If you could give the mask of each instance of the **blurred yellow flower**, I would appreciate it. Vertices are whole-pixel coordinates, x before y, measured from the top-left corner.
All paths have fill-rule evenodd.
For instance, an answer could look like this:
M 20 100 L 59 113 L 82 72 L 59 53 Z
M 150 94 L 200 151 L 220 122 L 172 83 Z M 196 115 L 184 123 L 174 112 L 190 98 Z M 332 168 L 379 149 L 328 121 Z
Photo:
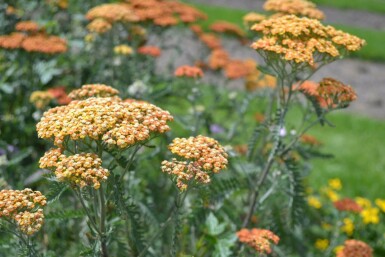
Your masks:
M 93 34 L 87 34 L 84 38 L 85 42 L 89 43 L 94 41 L 95 37 Z
M 340 196 L 332 189 L 328 187 L 326 188 L 323 189 L 323 190 L 327 197 L 333 202 L 334 202 L 340 199 Z
M 308 200 L 308 202 L 309 206 L 313 207 L 317 209 L 320 209 L 322 206 L 322 204 L 318 198 L 314 196 L 309 196 L 307 200 Z
M 329 244 L 329 240 L 327 239 L 317 239 L 315 243 L 315 247 L 320 250 L 323 251 L 324 251 L 328 248 Z
M 126 45 L 119 45 L 114 47 L 114 51 L 116 54 L 125 55 L 131 55 L 133 53 L 133 49 L 130 46 Z
M 385 199 L 376 199 L 375 202 L 375 204 L 379 207 L 382 212 L 385 212 Z
M 342 245 L 338 245 L 340 246 L 336 246 L 333 250 L 335 254 L 337 254 L 343 250 L 344 248 L 344 246 Z
M 343 219 L 343 221 L 344 225 L 341 227 L 341 231 L 345 232 L 348 236 L 351 236 L 353 234 L 354 230 L 354 225 L 353 221 L 350 218 L 347 218 Z
M 360 214 L 362 218 L 364 223 L 366 224 L 370 224 L 370 223 L 374 224 L 378 224 L 379 222 L 379 209 L 375 207 L 371 207 L 364 209 Z
M 322 223 L 321 226 L 324 230 L 330 230 L 332 227 L 332 225 L 327 223 Z
M 328 180 L 328 183 L 331 189 L 332 188 L 334 190 L 341 190 L 342 186 L 341 180 L 339 178 L 336 178 Z
M 360 205 L 363 208 L 370 208 L 372 205 L 370 200 L 366 198 L 360 197 L 356 197 L 355 200 L 359 206 Z

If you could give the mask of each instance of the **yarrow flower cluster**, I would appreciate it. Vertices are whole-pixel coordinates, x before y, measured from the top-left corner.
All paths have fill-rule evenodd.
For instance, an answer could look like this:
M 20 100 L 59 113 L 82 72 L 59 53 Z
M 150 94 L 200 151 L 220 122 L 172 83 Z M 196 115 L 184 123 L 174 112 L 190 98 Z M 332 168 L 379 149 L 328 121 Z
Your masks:
M 256 69 L 257 65 L 255 61 L 251 59 L 246 59 L 248 60 L 229 60 L 225 67 L 224 68 L 225 72 L 225 76 L 229 79 L 236 79 L 243 78 L 253 73 Z
M 323 12 L 316 8 L 315 4 L 309 1 L 305 0 L 267 0 L 263 7 L 267 11 L 271 11 L 276 12 L 280 14 L 292 14 L 298 16 L 302 16 L 316 19 L 321 20 L 325 18 L 325 16 Z
M 24 234 L 31 235 L 35 233 L 40 230 L 43 224 L 44 220 L 43 210 L 39 207 L 46 206 L 46 197 L 38 191 L 34 191 L 28 188 L 21 190 L 0 190 L 0 218 L 4 218 L 9 219 L 15 221 L 19 228 Z
M 333 203 L 333 204 L 337 210 L 342 211 L 352 212 L 356 213 L 360 213 L 363 209 L 355 200 L 348 198 L 343 198 L 345 199 L 338 200 L 334 202 Z
M 249 230 L 244 228 L 237 232 L 237 235 L 241 243 L 244 243 L 255 249 L 258 253 L 265 254 L 270 254 L 272 251 L 271 246 L 272 242 L 274 244 L 278 244 L 280 239 L 279 237 L 269 230 L 263 229 L 254 229 L 256 228 Z
M 353 240 L 346 240 L 342 249 L 337 253 L 337 257 L 373 257 L 373 251 L 371 247 L 364 242 L 357 240 L 351 239 Z
M 96 154 L 88 153 L 83 153 L 67 156 L 62 153 L 61 149 L 57 148 L 56 149 L 52 149 L 46 152 L 44 156 L 39 160 L 40 168 L 47 168 L 53 170 L 58 180 L 62 182 L 65 181 L 70 183 L 78 185 L 82 188 L 86 186 L 92 186 L 96 189 L 100 189 L 100 184 L 102 181 L 106 181 L 109 175 L 109 171 L 105 168 L 101 167 L 102 161 Z
M 162 162 L 162 171 L 175 176 L 177 181 L 177 185 L 180 190 L 185 190 L 189 181 L 193 179 L 197 180 L 200 183 L 206 184 L 210 182 L 210 172 L 217 173 L 226 168 L 228 162 L 227 158 L 228 156 L 223 147 L 214 139 L 200 135 L 196 137 L 184 138 L 176 138 L 169 146 L 170 151 L 183 159 L 183 161 L 180 161 L 175 158 L 170 161 L 166 160 Z
M 137 51 L 140 54 L 155 57 L 159 57 L 161 53 L 161 49 L 159 47 L 153 46 L 141 46 L 143 47 L 139 47 Z
M 306 18 L 301 18 L 294 15 L 287 15 L 277 18 L 270 18 L 254 25 L 251 29 L 260 33 L 264 36 L 255 42 L 250 46 L 261 53 L 267 59 L 269 54 L 279 55 L 283 59 L 289 62 L 300 64 L 304 63 L 314 67 L 316 62 L 321 62 L 335 58 L 342 55 L 347 51 L 357 51 L 364 45 L 365 41 L 357 37 L 336 29 L 331 26 L 325 26 L 317 20 Z
M 195 78 L 199 78 L 203 77 L 203 71 L 198 67 L 197 67 L 185 65 L 179 67 L 175 70 L 174 75 L 177 77 L 184 77 Z
M 87 137 L 93 140 L 101 140 L 109 146 L 116 146 L 120 148 L 125 148 L 133 145 L 141 141 L 149 139 L 152 133 L 165 133 L 170 129 L 166 122 L 174 120 L 169 112 L 165 111 L 154 105 L 141 101 L 124 102 L 119 97 L 108 97 L 102 98 L 96 97 L 92 97 L 84 100 L 73 101 L 67 105 L 53 108 L 44 113 L 42 119 L 37 125 L 38 137 L 46 139 L 53 139 L 55 145 L 62 147 L 66 138 L 72 140 L 82 140 Z M 78 97 L 80 92 L 87 94 L 92 91 L 83 88 L 70 96 L 74 97 Z M 107 92 L 103 91 L 95 92 L 102 96 Z M 114 92 L 108 91 L 109 96 Z
M 31 94 L 30 98 L 30 102 L 34 104 L 37 109 L 44 109 L 50 102 L 54 97 L 47 91 L 35 91 Z
M 74 90 L 69 94 L 69 98 L 76 100 L 81 100 L 86 99 L 92 97 L 111 97 L 115 96 L 119 94 L 119 91 L 109 86 L 102 84 L 90 84 L 86 85 L 83 85 L 80 89 Z
M 115 22 L 135 22 L 139 20 L 139 19 L 135 14 L 132 9 L 130 5 L 125 3 L 109 3 L 100 5 L 94 7 L 87 12 L 86 17 L 88 20 L 103 19 L 107 22 L 111 24 Z
M 87 25 L 87 29 L 91 32 L 102 34 L 110 30 L 111 30 L 112 26 L 108 21 L 102 18 L 97 18 L 93 20 Z
M 260 22 L 265 19 L 266 19 L 266 16 L 264 15 L 253 12 L 249 12 L 251 13 L 247 13 L 243 18 L 243 22 L 246 27 L 249 28 L 254 24 Z
M 30 32 L 36 32 L 40 29 L 38 24 L 36 22 L 32 21 L 20 21 L 22 22 L 18 22 L 15 26 L 15 28 L 17 31 Z
M 242 38 L 245 36 L 245 32 L 235 24 L 224 21 L 216 21 L 218 22 L 214 22 L 210 27 L 211 30 L 215 32 L 222 33 L 226 33 L 234 35 L 237 37 Z

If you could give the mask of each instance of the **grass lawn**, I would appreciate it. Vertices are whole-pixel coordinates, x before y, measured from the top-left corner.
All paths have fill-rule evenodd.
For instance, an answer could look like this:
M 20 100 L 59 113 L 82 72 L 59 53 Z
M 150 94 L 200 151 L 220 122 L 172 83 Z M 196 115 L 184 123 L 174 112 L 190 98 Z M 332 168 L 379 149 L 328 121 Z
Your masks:
M 311 1 L 317 4 L 344 9 L 348 8 L 349 9 L 365 10 L 368 11 L 381 13 L 385 13 L 385 1 L 383 0 L 365 0 L 367 1 L 361 0 L 313 0 Z
M 351 55 L 362 59 L 377 61 L 385 61 L 385 52 L 383 49 L 385 38 L 385 32 L 368 29 L 361 28 L 357 28 L 344 25 L 334 25 L 334 26 L 347 32 L 358 36 L 366 40 L 367 45 L 357 52 Z M 219 20 L 225 20 L 236 24 L 242 27 L 242 17 L 248 12 L 243 10 L 226 8 L 217 6 L 213 6 L 201 4 L 193 4 L 198 8 L 208 14 L 208 19 L 202 23 L 203 27 L 206 28 L 212 23 Z M 385 0 L 379 0 L 384 2 L 383 3 L 385 9 Z

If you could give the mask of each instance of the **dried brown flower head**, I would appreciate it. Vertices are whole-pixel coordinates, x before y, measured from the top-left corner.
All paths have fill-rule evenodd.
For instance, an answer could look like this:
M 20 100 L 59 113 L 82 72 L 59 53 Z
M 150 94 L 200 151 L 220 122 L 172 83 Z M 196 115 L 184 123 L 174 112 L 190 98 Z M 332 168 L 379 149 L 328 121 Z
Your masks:
M 0 190 L 0 218 L 4 217 L 15 221 L 21 231 L 27 235 L 31 235 L 38 231 L 42 227 L 44 220 L 43 210 L 39 207 L 46 206 L 46 197 L 38 191 L 33 191 L 28 188 L 21 190 Z
M 237 236 L 238 236 L 240 242 L 244 243 L 255 249 L 258 253 L 265 254 L 270 254 L 272 251 L 271 247 L 271 243 L 278 244 L 280 239 L 279 237 L 269 230 L 263 229 L 254 229 L 256 228 L 249 230 L 244 228 L 237 232 Z
M 81 100 L 86 99 L 92 97 L 111 97 L 119 95 L 119 91 L 109 86 L 102 84 L 89 84 L 87 85 L 83 85 L 80 89 L 74 90 L 69 94 L 69 97 L 74 100 Z
M 195 78 L 199 78 L 203 77 L 203 72 L 200 68 L 192 66 L 185 65 L 179 67 L 175 70 L 174 75 L 177 77 L 184 77 Z
M 344 244 L 344 246 L 342 250 L 338 252 L 337 257 L 373 257 L 373 251 L 371 247 L 364 242 L 357 240 L 351 239 L 353 240 L 346 240 Z
M 252 26 L 252 30 L 261 33 L 263 37 L 254 42 L 251 47 L 261 53 L 262 57 L 269 58 L 270 54 L 274 58 L 279 57 L 290 63 L 297 64 L 307 64 L 314 67 L 319 62 L 323 62 L 332 60 L 340 56 L 349 51 L 357 51 L 364 45 L 365 41 L 355 36 L 345 33 L 330 26 L 324 26 L 318 20 L 306 18 L 302 18 L 292 15 L 287 15 L 277 18 L 271 18 L 263 21 Z
M 357 99 L 357 96 L 355 92 L 352 87 L 348 86 L 337 80 L 332 78 L 325 78 L 320 81 L 317 91 L 318 95 L 325 100 L 329 108 L 340 107 L 345 107 L 349 105 L 349 103 Z
M 280 13 L 285 14 L 292 14 L 298 16 L 302 16 L 316 19 L 321 20 L 325 18 L 325 16 L 323 12 L 318 9 L 317 9 L 315 4 L 309 1 L 305 0 L 267 0 L 264 5 L 264 9 L 267 11 L 271 11 Z
M 172 159 L 171 161 L 162 161 L 162 171 L 175 176 L 177 181 L 177 185 L 180 190 L 187 190 L 188 182 L 193 179 L 200 183 L 210 183 L 210 172 L 218 173 L 220 170 L 225 169 L 228 162 L 227 159 L 227 154 L 222 146 L 214 139 L 199 135 L 198 137 L 182 138 L 175 138 L 169 146 L 170 151 L 183 159 L 183 160 Z

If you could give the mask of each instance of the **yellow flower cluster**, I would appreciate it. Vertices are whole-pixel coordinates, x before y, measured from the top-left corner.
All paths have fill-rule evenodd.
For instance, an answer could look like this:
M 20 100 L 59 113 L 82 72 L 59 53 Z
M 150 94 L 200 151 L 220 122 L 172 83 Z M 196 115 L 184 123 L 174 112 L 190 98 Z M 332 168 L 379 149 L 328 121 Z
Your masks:
M 51 149 L 45 153 L 45 155 L 41 158 L 39 163 L 41 168 L 48 168 L 54 171 L 56 176 L 59 181 L 66 181 L 72 184 L 77 184 L 82 188 L 86 186 L 92 186 L 96 189 L 100 189 L 100 182 L 107 180 L 109 175 L 109 171 L 101 167 L 102 161 L 96 154 L 86 153 L 77 154 L 69 156 L 62 154 L 60 149 Z
M 309 196 L 307 199 L 309 206 L 314 207 L 312 208 L 320 209 L 322 206 L 322 204 L 320 200 L 318 200 L 320 199 L 314 196 Z
M 327 239 L 317 239 L 315 243 L 315 247 L 320 250 L 323 251 L 325 251 L 329 246 L 329 240 Z
M 353 234 L 354 230 L 354 225 L 353 221 L 349 218 L 344 218 L 343 221 L 343 226 L 341 227 L 341 231 L 345 232 L 348 236 L 351 236 Z
M 37 109 L 44 109 L 50 102 L 54 97 L 49 92 L 45 91 L 35 91 L 31 94 L 30 98 L 30 102 L 34 104 Z
M 218 173 L 220 170 L 225 169 L 228 162 L 227 158 L 228 156 L 223 147 L 215 140 L 211 138 L 200 135 L 196 137 L 184 138 L 177 138 L 168 146 L 171 152 L 185 159 L 185 161 L 179 161 L 175 158 L 170 161 L 162 161 L 162 171 L 176 176 L 178 189 L 182 190 L 187 189 L 187 182 L 194 178 L 201 183 L 209 183 L 210 179 L 209 172 Z
M 264 15 L 253 12 L 249 12 L 251 13 L 247 13 L 243 18 L 243 21 L 244 25 L 248 28 L 250 28 L 250 26 L 256 23 L 260 22 L 265 19 L 266 19 L 266 16 Z
M 10 219 L 15 221 L 21 231 L 27 235 L 31 235 L 38 231 L 42 227 L 44 220 L 43 210 L 39 207 L 46 205 L 46 197 L 38 191 L 34 191 L 28 188 L 23 190 L 0 190 L 0 218 L 2 217 Z
M 73 101 L 67 105 L 53 108 L 44 113 L 43 117 L 37 125 L 38 137 L 46 139 L 53 139 L 55 145 L 62 147 L 65 139 L 68 138 L 72 140 L 81 140 L 87 137 L 93 140 L 102 140 L 110 146 L 116 146 L 120 148 L 125 148 L 133 145 L 140 141 L 149 139 L 152 133 L 165 133 L 170 129 L 166 122 L 174 120 L 169 112 L 165 111 L 154 105 L 141 101 L 134 101 L 126 102 L 117 97 L 98 98 L 92 97 L 84 100 Z
M 306 63 L 313 67 L 316 62 L 321 62 L 327 59 L 336 58 L 347 51 L 357 51 L 364 45 L 365 41 L 357 37 L 336 29 L 331 26 L 325 26 L 317 20 L 306 18 L 300 18 L 294 15 L 287 15 L 277 18 L 271 18 L 263 21 L 252 26 L 252 30 L 262 33 L 263 37 L 254 42 L 251 46 L 255 50 L 264 52 L 268 54 L 273 54 L 281 56 L 286 61 L 298 63 Z
M 315 4 L 309 1 L 305 0 L 267 0 L 264 5 L 264 9 L 267 11 L 271 11 L 276 12 L 280 14 L 292 14 L 298 16 L 302 16 L 316 19 L 321 20 L 325 18 L 325 16 L 323 12 L 316 8 Z
M 124 44 L 116 46 L 115 45 L 114 50 L 113 48 L 115 54 L 122 55 L 131 55 L 133 53 L 133 49 L 129 46 Z
M 74 90 L 69 94 L 69 97 L 74 100 L 79 100 L 86 99 L 92 97 L 111 97 L 115 96 L 119 94 L 119 91 L 109 86 L 102 84 L 90 84 L 86 85 L 83 85 L 80 89 Z

